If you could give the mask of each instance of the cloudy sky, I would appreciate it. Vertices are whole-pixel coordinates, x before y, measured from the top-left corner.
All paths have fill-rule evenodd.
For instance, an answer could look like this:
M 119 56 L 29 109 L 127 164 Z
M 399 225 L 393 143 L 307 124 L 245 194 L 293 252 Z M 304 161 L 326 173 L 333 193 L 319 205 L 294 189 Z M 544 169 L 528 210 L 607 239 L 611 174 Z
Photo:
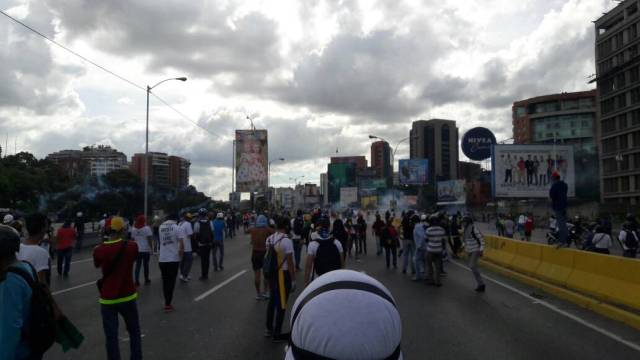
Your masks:
M 512 101 L 541 94 L 590 89 L 587 77 L 594 73 L 594 31 L 592 21 L 617 4 L 609 0 L 420 0 L 324 0 L 212 0 L 208 1 L 160 0 L 34 0 L 0 0 L 0 8 L 55 40 L 144 88 L 168 77 L 188 76 L 188 82 L 167 82 L 153 91 L 201 127 L 198 127 L 152 97 L 150 148 L 192 159 L 191 182 L 210 196 L 225 200 L 231 187 L 231 154 L 234 129 L 249 127 L 247 116 L 253 117 L 257 128 L 268 128 L 270 158 L 286 157 L 286 162 L 272 165 L 272 185 L 291 185 L 290 177 L 305 175 L 307 180 L 318 182 L 330 155 L 369 155 L 369 134 L 381 135 L 392 143 L 406 136 L 413 120 L 439 117 L 457 120 L 461 132 L 480 124 L 493 130 L 499 139 L 511 138 L 510 111 Z M 144 151 L 145 92 L 77 58 L 0 16 L 0 140 L 9 137 L 9 151 L 31 151 L 39 157 L 61 149 L 72 149 L 91 144 L 109 144 L 129 155 Z M 400 146 L 396 159 L 408 155 L 408 146 Z

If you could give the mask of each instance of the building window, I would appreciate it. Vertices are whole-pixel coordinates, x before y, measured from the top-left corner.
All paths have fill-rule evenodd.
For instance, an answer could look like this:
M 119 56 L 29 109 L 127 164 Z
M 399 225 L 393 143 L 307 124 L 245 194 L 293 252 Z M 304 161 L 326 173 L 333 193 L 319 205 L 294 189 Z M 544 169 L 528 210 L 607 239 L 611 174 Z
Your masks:
M 628 137 L 626 134 L 619 137 L 619 149 L 622 150 L 626 150 L 628 147 Z
M 618 188 L 618 185 L 617 178 L 614 178 L 610 179 L 605 179 L 604 182 L 604 192 L 607 193 L 613 193 L 617 192 Z
M 630 190 L 629 182 L 630 184 L 629 177 L 627 176 L 625 176 L 621 178 L 621 186 L 620 191 L 622 192 L 626 192 Z
M 617 130 L 616 125 L 616 118 L 611 118 L 604 120 L 602 123 L 602 132 L 605 133 L 609 133 L 613 132 Z
M 516 107 L 515 112 L 516 117 L 522 117 L 526 115 L 526 108 L 522 106 L 518 106 L 520 107 Z
M 640 71 L 638 66 L 634 67 L 630 70 L 630 82 L 633 83 L 634 83 L 640 80 Z
M 632 146 L 633 148 L 637 148 L 640 147 L 640 131 L 636 131 L 632 133 Z M 640 165 L 640 163 L 637 164 Z
M 620 170 L 629 170 L 630 166 L 630 157 L 629 155 L 625 155 L 623 156 L 622 157 L 622 161 L 620 161 Z
M 635 88 L 630 91 L 631 97 L 631 104 L 634 104 L 640 102 L 640 88 Z
M 608 153 L 615 152 L 617 149 L 616 142 L 616 138 L 610 138 L 602 141 L 603 153 Z
M 603 159 L 602 163 L 603 165 L 603 171 L 605 174 L 609 174 L 613 173 L 617 171 L 617 161 L 613 158 L 606 158 L 608 159 Z
M 627 101 L 626 94 L 622 94 L 616 97 L 617 101 L 616 109 L 621 109 L 627 106 Z

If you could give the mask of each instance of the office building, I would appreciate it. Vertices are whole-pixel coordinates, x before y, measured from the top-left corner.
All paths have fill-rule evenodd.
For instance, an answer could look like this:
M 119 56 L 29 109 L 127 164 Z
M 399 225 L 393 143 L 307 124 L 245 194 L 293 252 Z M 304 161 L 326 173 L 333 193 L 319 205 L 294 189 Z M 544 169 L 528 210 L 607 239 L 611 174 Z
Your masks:
M 563 93 L 539 96 L 514 102 L 512 108 L 513 139 L 515 144 L 547 144 L 572 145 L 574 149 L 574 160 L 576 176 L 576 199 L 581 200 L 599 200 L 600 192 L 598 157 L 596 134 L 597 113 L 596 106 L 597 91 L 595 90 L 567 93 Z
M 640 16 L 638 1 L 626 0 L 595 21 L 595 36 L 596 80 L 599 93 L 599 110 L 598 133 L 600 139 L 601 199 L 605 203 L 634 205 L 640 203 L 640 50 L 639 24 Z
M 169 157 L 166 153 L 154 152 L 149 152 L 148 160 L 149 168 L 149 183 L 161 186 L 170 186 L 169 177 L 170 172 L 169 167 Z M 146 154 L 142 153 L 138 153 L 133 156 L 130 170 L 139 177 L 144 180 L 145 174 L 144 159 Z
M 440 180 L 453 180 L 458 178 L 458 145 L 459 133 L 455 121 L 451 120 L 435 119 L 414 121 L 410 133 L 410 159 L 428 159 L 429 163 L 429 179 L 432 184 Z
M 95 146 L 87 146 L 80 150 L 63 150 L 47 155 L 46 159 L 60 165 L 67 173 L 71 177 L 82 175 L 87 173 L 93 176 L 101 176 L 115 170 L 126 169 L 128 165 L 126 155 L 106 145 L 99 145 Z
M 377 178 L 385 178 L 389 187 L 392 183 L 392 174 L 393 170 L 391 160 L 391 150 L 388 142 L 381 140 L 372 143 L 371 148 L 371 166 L 375 171 Z
M 169 166 L 169 186 L 176 188 L 183 188 L 189 185 L 189 181 L 190 161 L 181 157 L 175 156 L 168 156 Z

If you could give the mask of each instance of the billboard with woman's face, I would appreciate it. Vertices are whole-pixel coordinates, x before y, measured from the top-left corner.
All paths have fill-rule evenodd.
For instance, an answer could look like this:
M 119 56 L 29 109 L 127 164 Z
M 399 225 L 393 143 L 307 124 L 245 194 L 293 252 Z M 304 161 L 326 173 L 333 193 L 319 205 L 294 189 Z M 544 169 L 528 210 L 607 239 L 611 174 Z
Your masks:
M 236 151 L 235 155 L 236 165 L 236 192 L 261 192 L 267 190 L 268 176 L 268 153 L 267 130 L 236 130 Z

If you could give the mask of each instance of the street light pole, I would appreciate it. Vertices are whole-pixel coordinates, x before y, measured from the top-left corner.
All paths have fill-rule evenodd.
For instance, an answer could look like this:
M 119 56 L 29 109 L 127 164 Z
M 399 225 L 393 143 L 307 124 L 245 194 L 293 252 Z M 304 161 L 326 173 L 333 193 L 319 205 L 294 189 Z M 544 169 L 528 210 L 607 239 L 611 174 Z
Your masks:
M 285 161 L 285 159 L 283 158 L 277 158 L 279 159 L 272 160 L 268 162 L 268 187 L 270 187 L 270 168 L 271 164 L 275 161 Z
M 148 218 L 148 194 L 149 172 L 149 149 L 148 151 L 149 143 L 149 99 L 151 90 L 164 82 L 172 80 L 186 81 L 188 79 L 185 77 L 179 77 L 177 78 L 171 78 L 163 80 L 152 86 L 147 85 L 146 94 L 146 121 L 145 144 L 144 171 L 144 211 L 143 211 L 145 218 Z

